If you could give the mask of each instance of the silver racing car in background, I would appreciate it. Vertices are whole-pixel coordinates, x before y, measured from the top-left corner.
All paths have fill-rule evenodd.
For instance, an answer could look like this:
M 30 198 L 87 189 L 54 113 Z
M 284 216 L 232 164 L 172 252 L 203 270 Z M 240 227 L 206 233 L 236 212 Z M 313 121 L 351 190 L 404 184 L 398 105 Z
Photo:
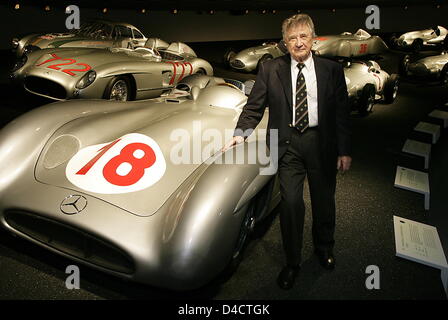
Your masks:
M 436 27 L 415 31 L 408 32 L 401 35 L 398 38 L 394 37 L 392 38 L 392 42 L 397 46 L 401 48 L 411 48 L 418 53 L 424 46 L 433 46 L 438 44 L 442 44 L 447 45 L 448 37 L 447 39 L 448 30 L 441 26 L 436 26 Z
M 366 114 L 373 111 L 374 105 L 376 102 L 380 102 L 388 104 L 393 103 L 398 93 L 399 83 L 399 76 L 396 74 L 389 75 L 386 71 L 382 70 L 379 64 L 372 60 L 365 62 L 359 61 L 351 62 L 347 62 L 344 71 L 349 98 L 352 105 L 352 109 L 356 109 L 362 114 Z
M 329 35 L 319 36 L 314 39 L 312 49 L 314 54 L 326 57 L 344 57 L 348 58 L 353 57 L 359 57 L 371 55 L 378 55 L 389 49 L 385 43 L 379 36 L 371 35 L 366 31 L 360 28 L 356 33 L 344 32 L 338 35 Z
M 224 64 L 238 71 L 252 72 L 258 70 L 259 65 L 264 62 L 283 55 L 287 53 L 287 49 L 282 39 L 281 41 L 277 42 L 266 42 L 259 46 L 247 48 L 237 53 L 232 48 L 228 49 L 223 58 Z
M 80 47 L 103 48 L 116 47 L 133 48 L 143 46 L 147 39 L 144 34 L 133 25 L 126 23 L 97 20 L 99 21 L 90 22 L 83 24 L 79 29 L 75 29 L 71 32 L 61 33 L 37 34 L 30 34 L 20 38 L 14 38 L 12 42 L 12 47 L 18 57 L 40 49 L 66 47 Z
M 279 202 L 277 181 L 270 175 L 260 173 L 268 164 L 258 157 L 247 158 L 250 147 L 265 145 L 265 135 L 260 135 L 240 145 L 243 157 L 241 162 L 225 162 L 235 157 L 236 147 L 221 153 L 221 147 L 232 134 L 239 115 L 247 100 L 245 84 L 239 82 L 197 75 L 178 85 L 184 89 L 156 99 L 123 103 L 97 100 L 74 100 L 49 104 L 26 113 L 4 127 L 0 132 L 0 224 L 12 233 L 51 251 L 110 274 L 151 285 L 178 290 L 197 288 L 207 283 L 234 261 L 240 257 L 249 232 L 257 221 L 266 216 Z M 260 124 L 260 129 L 267 126 L 268 110 Z
M 403 58 L 402 67 L 403 73 L 407 76 L 414 78 L 427 79 L 439 80 L 443 85 L 448 86 L 448 52 L 444 51 L 440 55 L 430 56 L 416 60 L 415 61 L 411 55 L 407 55 Z
M 314 54 L 332 58 L 343 57 L 348 58 L 382 54 L 381 53 L 389 49 L 381 38 L 377 36 L 373 36 L 364 30 L 360 29 L 354 34 L 348 32 L 344 32 L 338 35 L 331 35 L 319 36 L 314 39 L 312 49 Z M 257 47 L 253 47 L 245 49 L 237 53 L 232 49 L 227 50 L 223 59 L 225 64 L 238 71 L 244 71 L 249 72 L 258 70 L 258 66 L 265 61 L 281 56 L 287 53 L 287 48 L 283 41 L 277 42 L 269 42 Z
M 208 62 L 197 57 L 195 52 L 184 43 L 174 42 L 169 45 L 160 39 L 149 38 L 144 46 L 133 49 L 121 48 L 98 49 L 90 48 L 66 48 L 38 50 L 20 58 L 14 67 L 11 76 L 12 80 L 23 85 L 26 90 L 34 94 L 57 100 L 63 100 L 77 98 L 88 98 L 122 100 L 120 101 L 139 99 L 152 98 L 170 90 L 185 76 L 197 73 L 208 75 L 213 75 L 213 68 Z

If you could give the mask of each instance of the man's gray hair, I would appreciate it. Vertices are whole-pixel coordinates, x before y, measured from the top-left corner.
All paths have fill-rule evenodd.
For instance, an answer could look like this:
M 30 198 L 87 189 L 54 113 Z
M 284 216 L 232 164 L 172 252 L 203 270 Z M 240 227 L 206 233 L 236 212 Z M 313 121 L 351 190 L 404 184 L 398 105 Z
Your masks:
M 291 28 L 300 25 L 307 25 L 311 31 L 312 35 L 312 37 L 316 37 L 314 26 L 314 24 L 310 16 L 306 14 L 296 14 L 284 20 L 283 24 L 282 25 L 282 35 L 284 40 L 286 40 L 286 32 Z

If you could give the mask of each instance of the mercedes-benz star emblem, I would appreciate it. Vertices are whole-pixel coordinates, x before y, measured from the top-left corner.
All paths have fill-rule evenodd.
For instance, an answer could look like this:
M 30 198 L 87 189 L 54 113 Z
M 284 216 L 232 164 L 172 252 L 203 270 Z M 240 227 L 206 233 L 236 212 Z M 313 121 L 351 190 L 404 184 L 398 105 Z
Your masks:
M 71 195 L 67 197 L 61 202 L 60 206 L 60 210 L 64 213 L 70 215 L 79 213 L 83 210 L 84 210 L 87 205 L 87 200 L 84 196 L 80 195 Z

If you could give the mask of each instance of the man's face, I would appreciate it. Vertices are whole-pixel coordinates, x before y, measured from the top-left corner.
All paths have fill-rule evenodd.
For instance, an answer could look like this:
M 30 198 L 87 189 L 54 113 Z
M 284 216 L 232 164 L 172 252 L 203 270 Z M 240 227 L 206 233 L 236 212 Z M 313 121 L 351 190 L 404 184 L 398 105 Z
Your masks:
M 303 62 L 308 56 L 310 54 L 313 41 L 312 33 L 309 27 L 305 24 L 291 26 L 287 31 L 285 40 L 287 48 L 292 57 L 297 61 Z

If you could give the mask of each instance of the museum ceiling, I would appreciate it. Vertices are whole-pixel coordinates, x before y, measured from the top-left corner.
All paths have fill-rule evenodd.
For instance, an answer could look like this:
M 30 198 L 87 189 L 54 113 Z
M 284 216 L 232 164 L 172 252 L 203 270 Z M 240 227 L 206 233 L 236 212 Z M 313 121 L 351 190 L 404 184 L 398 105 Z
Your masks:
M 65 6 L 71 4 L 75 4 L 84 7 L 95 7 L 124 8 L 128 9 L 133 8 L 138 9 L 145 8 L 149 10 L 167 10 L 171 9 L 196 10 L 239 10 L 243 9 L 256 10 L 297 10 L 302 9 L 325 8 L 331 9 L 336 8 L 365 7 L 372 4 L 372 0 L 274 0 L 189 0 L 185 1 L 173 0 L 101 0 L 94 1 L 86 0 L 7 0 L 12 5 L 19 3 L 24 5 L 41 6 L 49 5 L 54 7 Z M 402 6 L 425 5 L 431 4 L 436 5 L 448 5 L 448 0 L 377 0 L 373 3 L 379 6 Z

